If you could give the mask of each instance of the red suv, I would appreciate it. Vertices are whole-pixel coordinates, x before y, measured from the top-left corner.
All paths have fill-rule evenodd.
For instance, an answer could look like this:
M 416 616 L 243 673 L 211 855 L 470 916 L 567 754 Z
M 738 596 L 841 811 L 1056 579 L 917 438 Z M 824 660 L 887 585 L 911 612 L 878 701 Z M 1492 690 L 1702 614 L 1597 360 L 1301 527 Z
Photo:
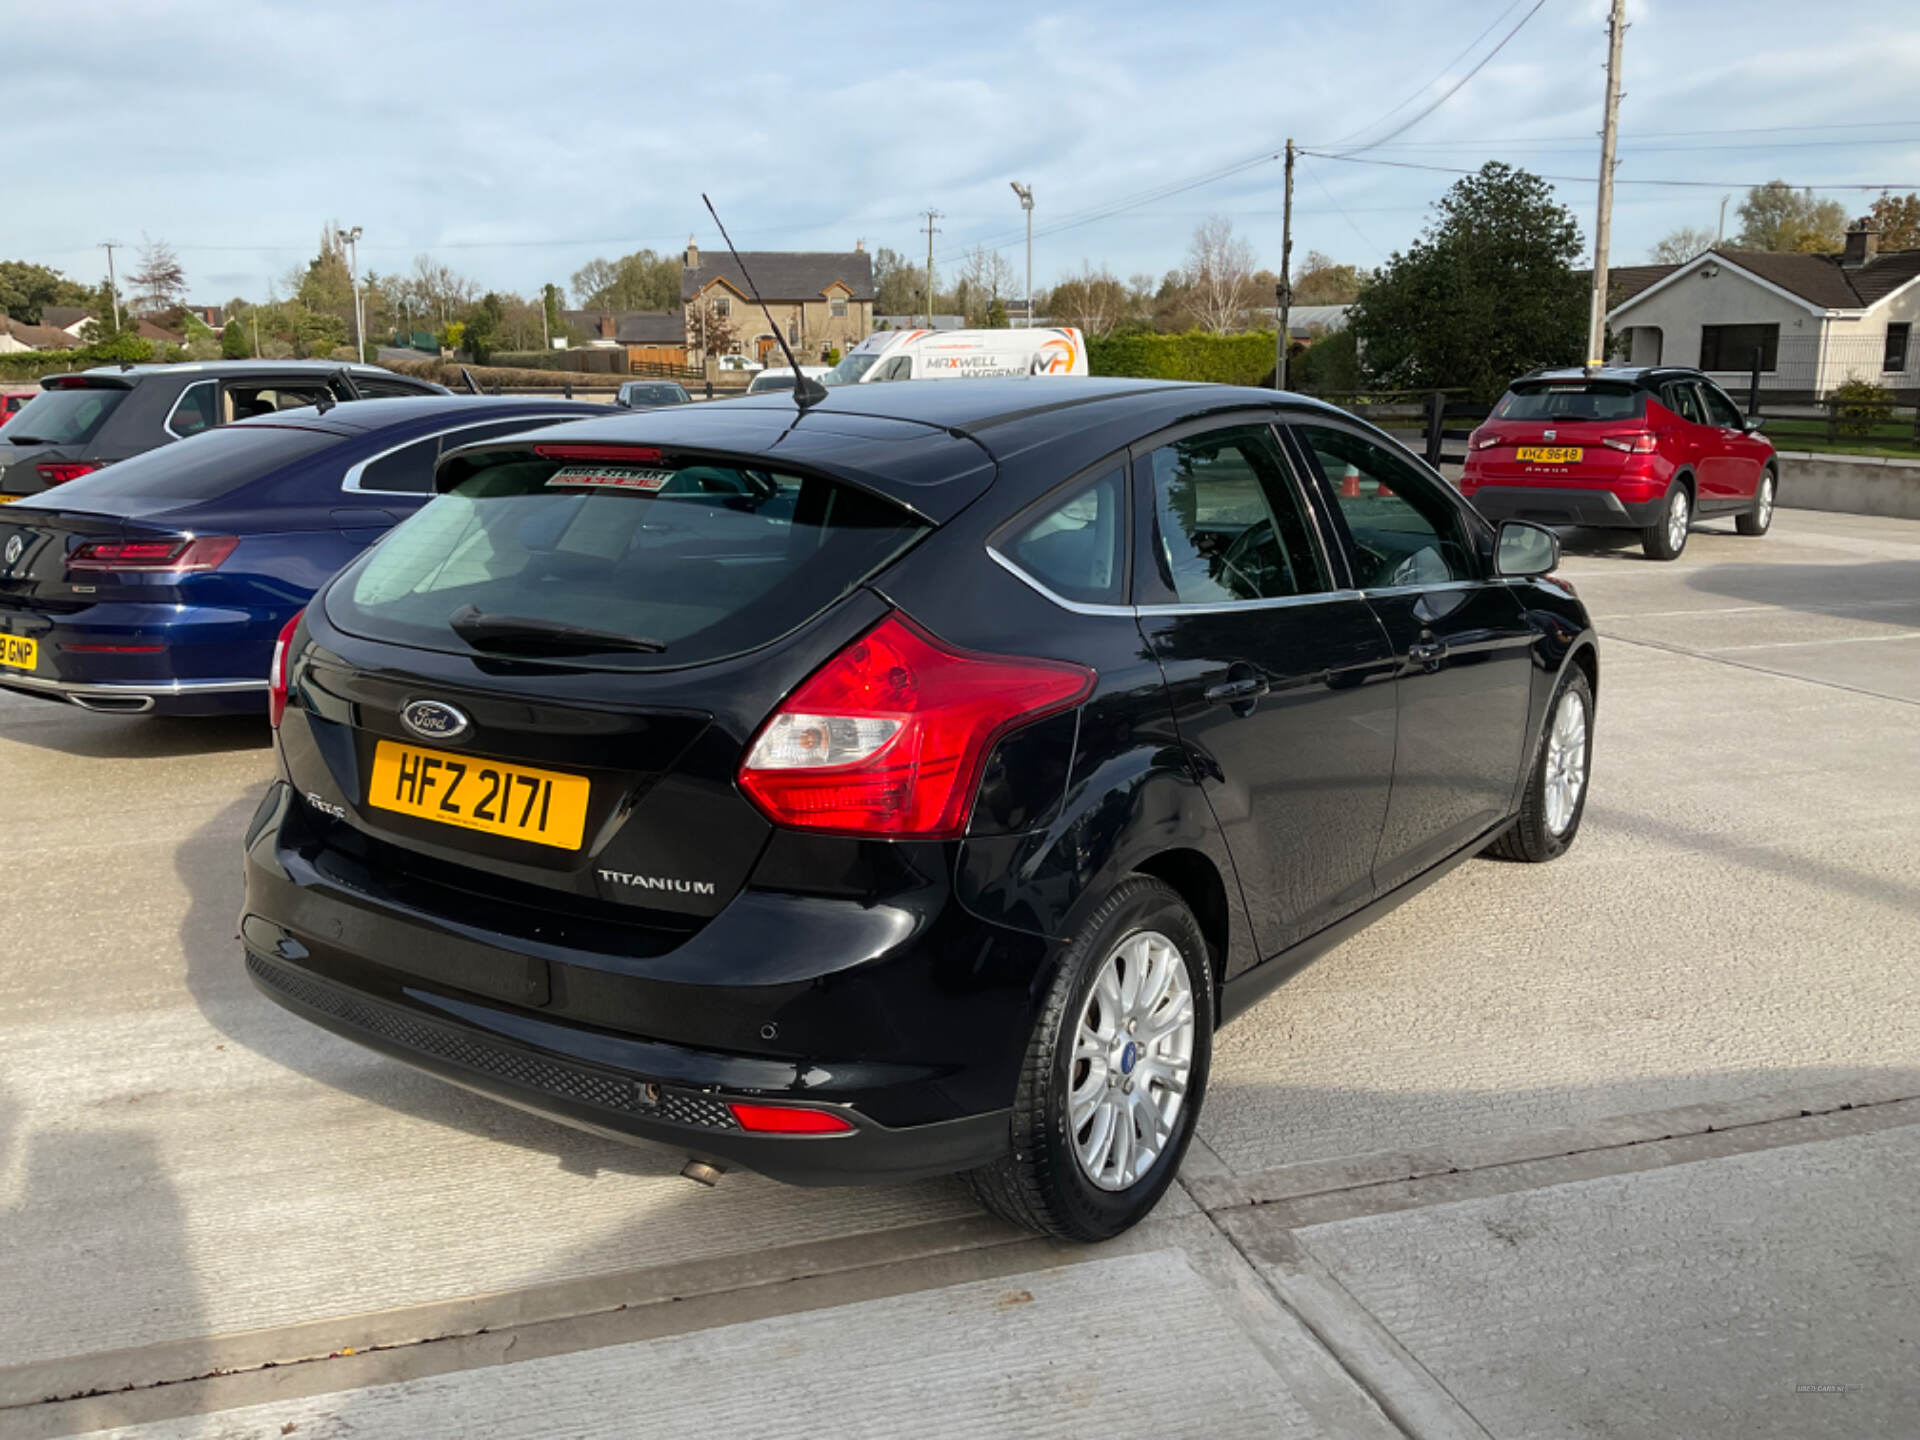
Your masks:
M 1692 519 L 1732 513 L 1741 535 L 1760 536 L 1769 529 L 1779 477 L 1773 446 L 1720 388 L 1700 372 L 1669 367 L 1539 370 L 1513 383 L 1488 420 L 1471 434 L 1460 490 L 1488 520 L 1518 519 L 1551 524 L 1637 529 L 1649 557 L 1670 561 L 1682 553 Z
M 31 388 L 20 389 L 10 388 L 0 388 L 0 428 L 4 426 L 26 403 L 40 393 L 38 386 Z

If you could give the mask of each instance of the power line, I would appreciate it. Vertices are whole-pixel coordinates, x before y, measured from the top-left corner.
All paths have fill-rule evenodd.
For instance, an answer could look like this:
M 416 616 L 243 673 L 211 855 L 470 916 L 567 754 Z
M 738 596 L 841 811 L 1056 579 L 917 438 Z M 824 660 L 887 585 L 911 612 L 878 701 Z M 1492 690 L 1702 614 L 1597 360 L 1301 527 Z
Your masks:
M 1382 124 L 1414 102 L 1434 85 L 1438 83 L 1458 64 L 1476 49 L 1479 45 L 1523 0 L 1512 1 L 1457 55 L 1436 74 L 1385 114 L 1336 141 L 1329 142 L 1328 148 L 1337 149 L 1377 125 Z
M 1411 128 L 1436 110 L 1468 83 L 1505 47 L 1545 4 L 1547 0 L 1535 0 L 1534 4 L 1495 46 L 1463 76 L 1430 104 L 1380 139 L 1343 154 L 1357 154 L 1385 143 Z
M 1769 181 L 1689 180 L 1662 178 L 1617 177 L 1615 183 L 1692 188 L 1727 189 L 1755 189 L 1781 182 L 1795 190 L 1838 191 L 1863 191 L 1920 189 L 1920 182 L 1847 182 L 1825 183 Z M 1461 175 L 1472 175 L 1480 172 L 1474 169 L 1315 151 L 1302 151 L 1320 158 L 1351 163 Z M 1595 177 L 1544 174 L 1536 178 L 1563 183 L 1595 184 Z

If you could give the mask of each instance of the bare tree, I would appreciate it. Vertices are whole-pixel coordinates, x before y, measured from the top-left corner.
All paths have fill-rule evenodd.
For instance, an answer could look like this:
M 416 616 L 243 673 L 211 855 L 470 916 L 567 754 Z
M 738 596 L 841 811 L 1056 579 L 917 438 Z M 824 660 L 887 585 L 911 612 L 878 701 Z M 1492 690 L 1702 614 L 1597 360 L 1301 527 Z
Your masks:
M 968 324 L 979 324 L 995 302 L 1012 295 L 1018 282 L 1012 265 L 1001 252 L 977 245 L 963 260 L 956 283 Z
M 1697 227 L 1682 227 L 1667 234 L 1651 248 L 1649 259 L 1654 264 L 1682 264 L 1704 253 L 1715 244 L 1715 236 L 1712 231 Z
M 1106 336 L 1127 315 L 1129 306 L 1127 289 L 1104 264 L 1097 271 L 1089 261 L 1083 261 L 1080 272 L 1059 283 L 1045 297 L 1045 310 L 1054 319 L 1076 327 L 1089 336 Z
M 165 241 L 148 241 L 144 239 L 139 251 L 140 265 L 128 278 L 131 295 L 131 307 L 137 314 L 150 316 L 164 314 L 183 305 L 187 288 L 183 268 L 176 254 Z
M 1185 278 L 1189 289 L 1189 304 L 1198 326 L 1216 334 L 1244 328 L 1252 295 L 1253 250 L 1248 242 L 1235 234 L 1230 218 L 1216 214 L 1203 222 L 1196 230 L 1188 248 Z

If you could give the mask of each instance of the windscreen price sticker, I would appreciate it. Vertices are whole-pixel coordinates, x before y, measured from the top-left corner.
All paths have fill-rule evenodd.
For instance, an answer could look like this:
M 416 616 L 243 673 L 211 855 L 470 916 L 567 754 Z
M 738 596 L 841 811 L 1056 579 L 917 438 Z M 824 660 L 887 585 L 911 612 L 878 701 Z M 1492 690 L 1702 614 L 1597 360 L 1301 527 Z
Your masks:
M 567 466 L 555 471 L 545 482 L 547 488 L 600 488 L 655 493 L 662 489 L 676 472 L 669 470 L 650 470 L 621 467 Z

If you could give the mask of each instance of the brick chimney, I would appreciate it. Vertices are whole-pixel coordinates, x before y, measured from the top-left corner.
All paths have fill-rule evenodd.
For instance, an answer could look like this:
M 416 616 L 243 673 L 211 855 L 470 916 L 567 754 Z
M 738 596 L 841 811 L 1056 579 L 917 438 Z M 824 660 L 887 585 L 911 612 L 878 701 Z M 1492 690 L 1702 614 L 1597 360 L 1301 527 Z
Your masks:
M 690 235 L 685 254 L 685 268 L 689 270 L 698 270 L 700 266 L 700 256 L 694 237 Z
M 1863 266 L 1873 261 L 1877 254 L 1881 231 L 1870 217 L 1862 217 L 1848 227 L 1845 236 L 1842 264 L 1848 266 Z
M 599 317 L 598 325 L 600 338 L 611 340 L 615 337 L 616 329 L 615 317 L 610 313 L 602 313 Z

